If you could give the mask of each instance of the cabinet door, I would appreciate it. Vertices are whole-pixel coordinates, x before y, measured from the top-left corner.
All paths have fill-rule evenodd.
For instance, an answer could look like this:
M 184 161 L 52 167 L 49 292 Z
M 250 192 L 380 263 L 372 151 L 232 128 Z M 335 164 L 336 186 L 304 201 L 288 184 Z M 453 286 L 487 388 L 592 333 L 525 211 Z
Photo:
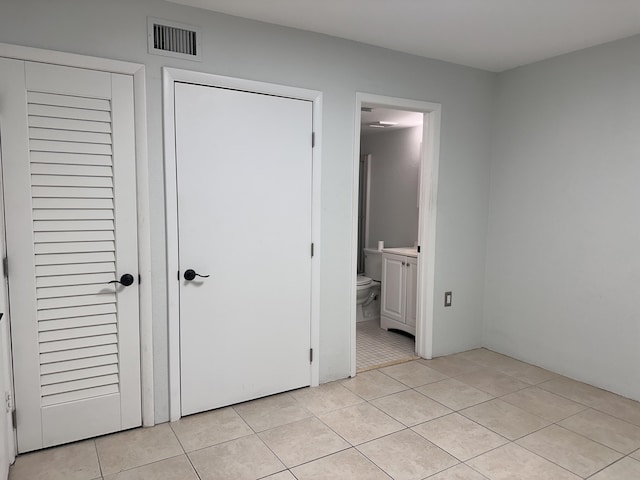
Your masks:
M 416 324 L 417 302 L 417 258 L 408 257 L 406 263 L 405 270 L 406 276 L 405 274 L 406 281 L 405 285 L 406 297 L 406 323 L 414 328 Z
M 404 322 L 405 312 L 405 292 L 405 257 L 391 254 L 383 254 L 382 276 L 383 288 L 381 307 L 381 313 L 382 315 L 399 322 Z

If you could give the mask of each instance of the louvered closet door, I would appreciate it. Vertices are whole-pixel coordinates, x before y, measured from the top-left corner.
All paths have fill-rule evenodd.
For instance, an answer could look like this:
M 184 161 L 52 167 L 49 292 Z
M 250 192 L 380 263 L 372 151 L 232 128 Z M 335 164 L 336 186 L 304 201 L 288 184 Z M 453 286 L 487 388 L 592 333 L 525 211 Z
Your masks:
M 11 119 L 11 125 L 2 124 L 9 277 L 19 450 L 23 452 L 137 426 L 141 424 L 140 397 L 139 334 L 133 99 L 133 82 L 130 76 L 48 65 L 10 61 L 5 67 L 0 104 L 3 118 Z M 126 272 L 136 279 L 133 285 L 126 287 L 107 282 L 120 278 Z

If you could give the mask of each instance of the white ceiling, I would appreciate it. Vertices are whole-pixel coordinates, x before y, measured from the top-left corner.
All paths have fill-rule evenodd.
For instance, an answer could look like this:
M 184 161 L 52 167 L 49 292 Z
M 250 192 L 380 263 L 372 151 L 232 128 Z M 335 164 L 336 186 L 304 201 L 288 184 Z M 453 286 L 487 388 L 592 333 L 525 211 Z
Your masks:
M 177 3 L 204 8 L 228 14 L 335 36 L 391 49 L 492 71 L 501 71 L 573 51 L 640 33 L 640 0 L 168 0 Z

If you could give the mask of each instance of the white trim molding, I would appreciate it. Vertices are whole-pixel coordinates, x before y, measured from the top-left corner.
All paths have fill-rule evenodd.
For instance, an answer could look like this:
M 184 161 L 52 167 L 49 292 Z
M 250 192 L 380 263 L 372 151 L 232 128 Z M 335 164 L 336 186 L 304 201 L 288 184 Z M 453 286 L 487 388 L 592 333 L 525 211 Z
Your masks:
M 437 200 L 441 114 L 442 104 L 429 102 L 357 92 L 355 102 L 354 151 L 353 177 L 351 258 L 351 295 L 350 326 L 351 365 L 350 376 L 356 376 L 356 301 L 357 292 L 356 281 L 357 270 L 358 190 L 361 127 L 360 122 L 362 104 L 373 106 L 424 113 L 420 178 L 419 226 L 418 231 L 421 252 L 418 256 L 416 342 L 416 353 L 422 358 L 432 359 L 433 347 L 434 301 L 435 295 L 435 255 Z
M 315 135 L 315 145 L 313 149 L 312 206 L 312 238 L 315 253 L 312 259 L 311 326 L 311 347 L 314 353 L 310 380 L 311 386 L 317 386 L 319 382 L 319 329 L 320 307 L 320 263 L 321 259 L 320 230 L 321 153 L 322 137 L 321 127 L 322 111 L 322 92 L 275 84 L 165 67 L 163 71 L 163 115 L 165 178 L 165 200 L 167 259 L 167 303 L 169 334 L 169 404 L 170 421 L 177 421 L 181 416 L 179 283 L 176 279 L 176 273 L 179 269 L 178 260 L 178 209 L 176 164 L 175 125 L 174 108 L 175 104 L 174 83 L 185 82 L 208 86 L 220 87 L 305 100 L 313 102 L 313 128 Z
M 136 162 L 136 188 L 138 223 L 138 270 L 142 280 L 139 286 L 140 334 L 142 423 L 146 428 L 155 424 L 154 404 L 152 314 L 150 218 L 149 201 L 149 177 L 147 145 L 145 65 L 102 58 L 0 43 L 0 57 L 94 70 L 133 76 L 134 86 L 134 111 Z

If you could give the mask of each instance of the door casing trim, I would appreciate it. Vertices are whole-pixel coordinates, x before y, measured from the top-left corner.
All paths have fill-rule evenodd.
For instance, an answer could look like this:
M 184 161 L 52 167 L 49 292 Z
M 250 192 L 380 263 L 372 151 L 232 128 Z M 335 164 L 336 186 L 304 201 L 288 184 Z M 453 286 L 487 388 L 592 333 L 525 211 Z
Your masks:
M 175 82 L 185 82 L 208 86 L 228 88 L 257 93 L 281 96 L 313 102 L 313 129 L 315 136 L 315 145 L 312 151 L 312 241 L 314 245 L 314 254 L 311 267 L 311 325 L 310 340 L 314 360 L 311 364 L 311 386 L 317 386 L 319 382 L 319 341 L 321 248 L 320 241 L 320 210 L 322 123 L 322 92 L 289 86 L 165 67 L 162 71 L 163 87 L 163 117 L 165 180 L 165 202 L 167 262 L 167 298 L 169 353 L 169 407 L 170 421 L 177 421 L 181 416 L 180 359 L 180 331 L 178 266 L 178 209 L 176 165 L 175 124 L 174 108 L 175 104 L 174 86 Z
M 442 105 L 437 103 L 358 92 L 355 99 L 354 152 L 353 176 L 352 227 L 351 250 L 352 254 L 351 283 L 350 339 L 351 355 L 350 377 L 356 376 L 356 297 L 358 210 L 358 176 L 360 152 L 361 112 L 362 104 L 424 113 L 424 119 L 422 137 L 423 142 L 420 173 L 420 185 L 419 189 L 420 203 L 418 239 L 422 251 L 418 256 L 418 276 L 417 285 L 418 297 L 416 327 L 416 352 L 420 357 L 431 359 L 433 352 L 433 335 L 435 284 L 435 256 L 437 200 L 441 115 Z
M 134 109 L 136 168 L 136 193 L 138 224 L 138 271 L 142 279 L 139 289 L 140 334 L 142 426 L 151 426 L 155 425 L 154 400 L 152 314 L 150 218 L 149 199 L 149 177 L 147 139 L 145 66 L 140 64 L 96 57 L 8 44 L 0 43 L 0 57 L 108 72 L 112 73 L 132 75 L 134 85 Z

